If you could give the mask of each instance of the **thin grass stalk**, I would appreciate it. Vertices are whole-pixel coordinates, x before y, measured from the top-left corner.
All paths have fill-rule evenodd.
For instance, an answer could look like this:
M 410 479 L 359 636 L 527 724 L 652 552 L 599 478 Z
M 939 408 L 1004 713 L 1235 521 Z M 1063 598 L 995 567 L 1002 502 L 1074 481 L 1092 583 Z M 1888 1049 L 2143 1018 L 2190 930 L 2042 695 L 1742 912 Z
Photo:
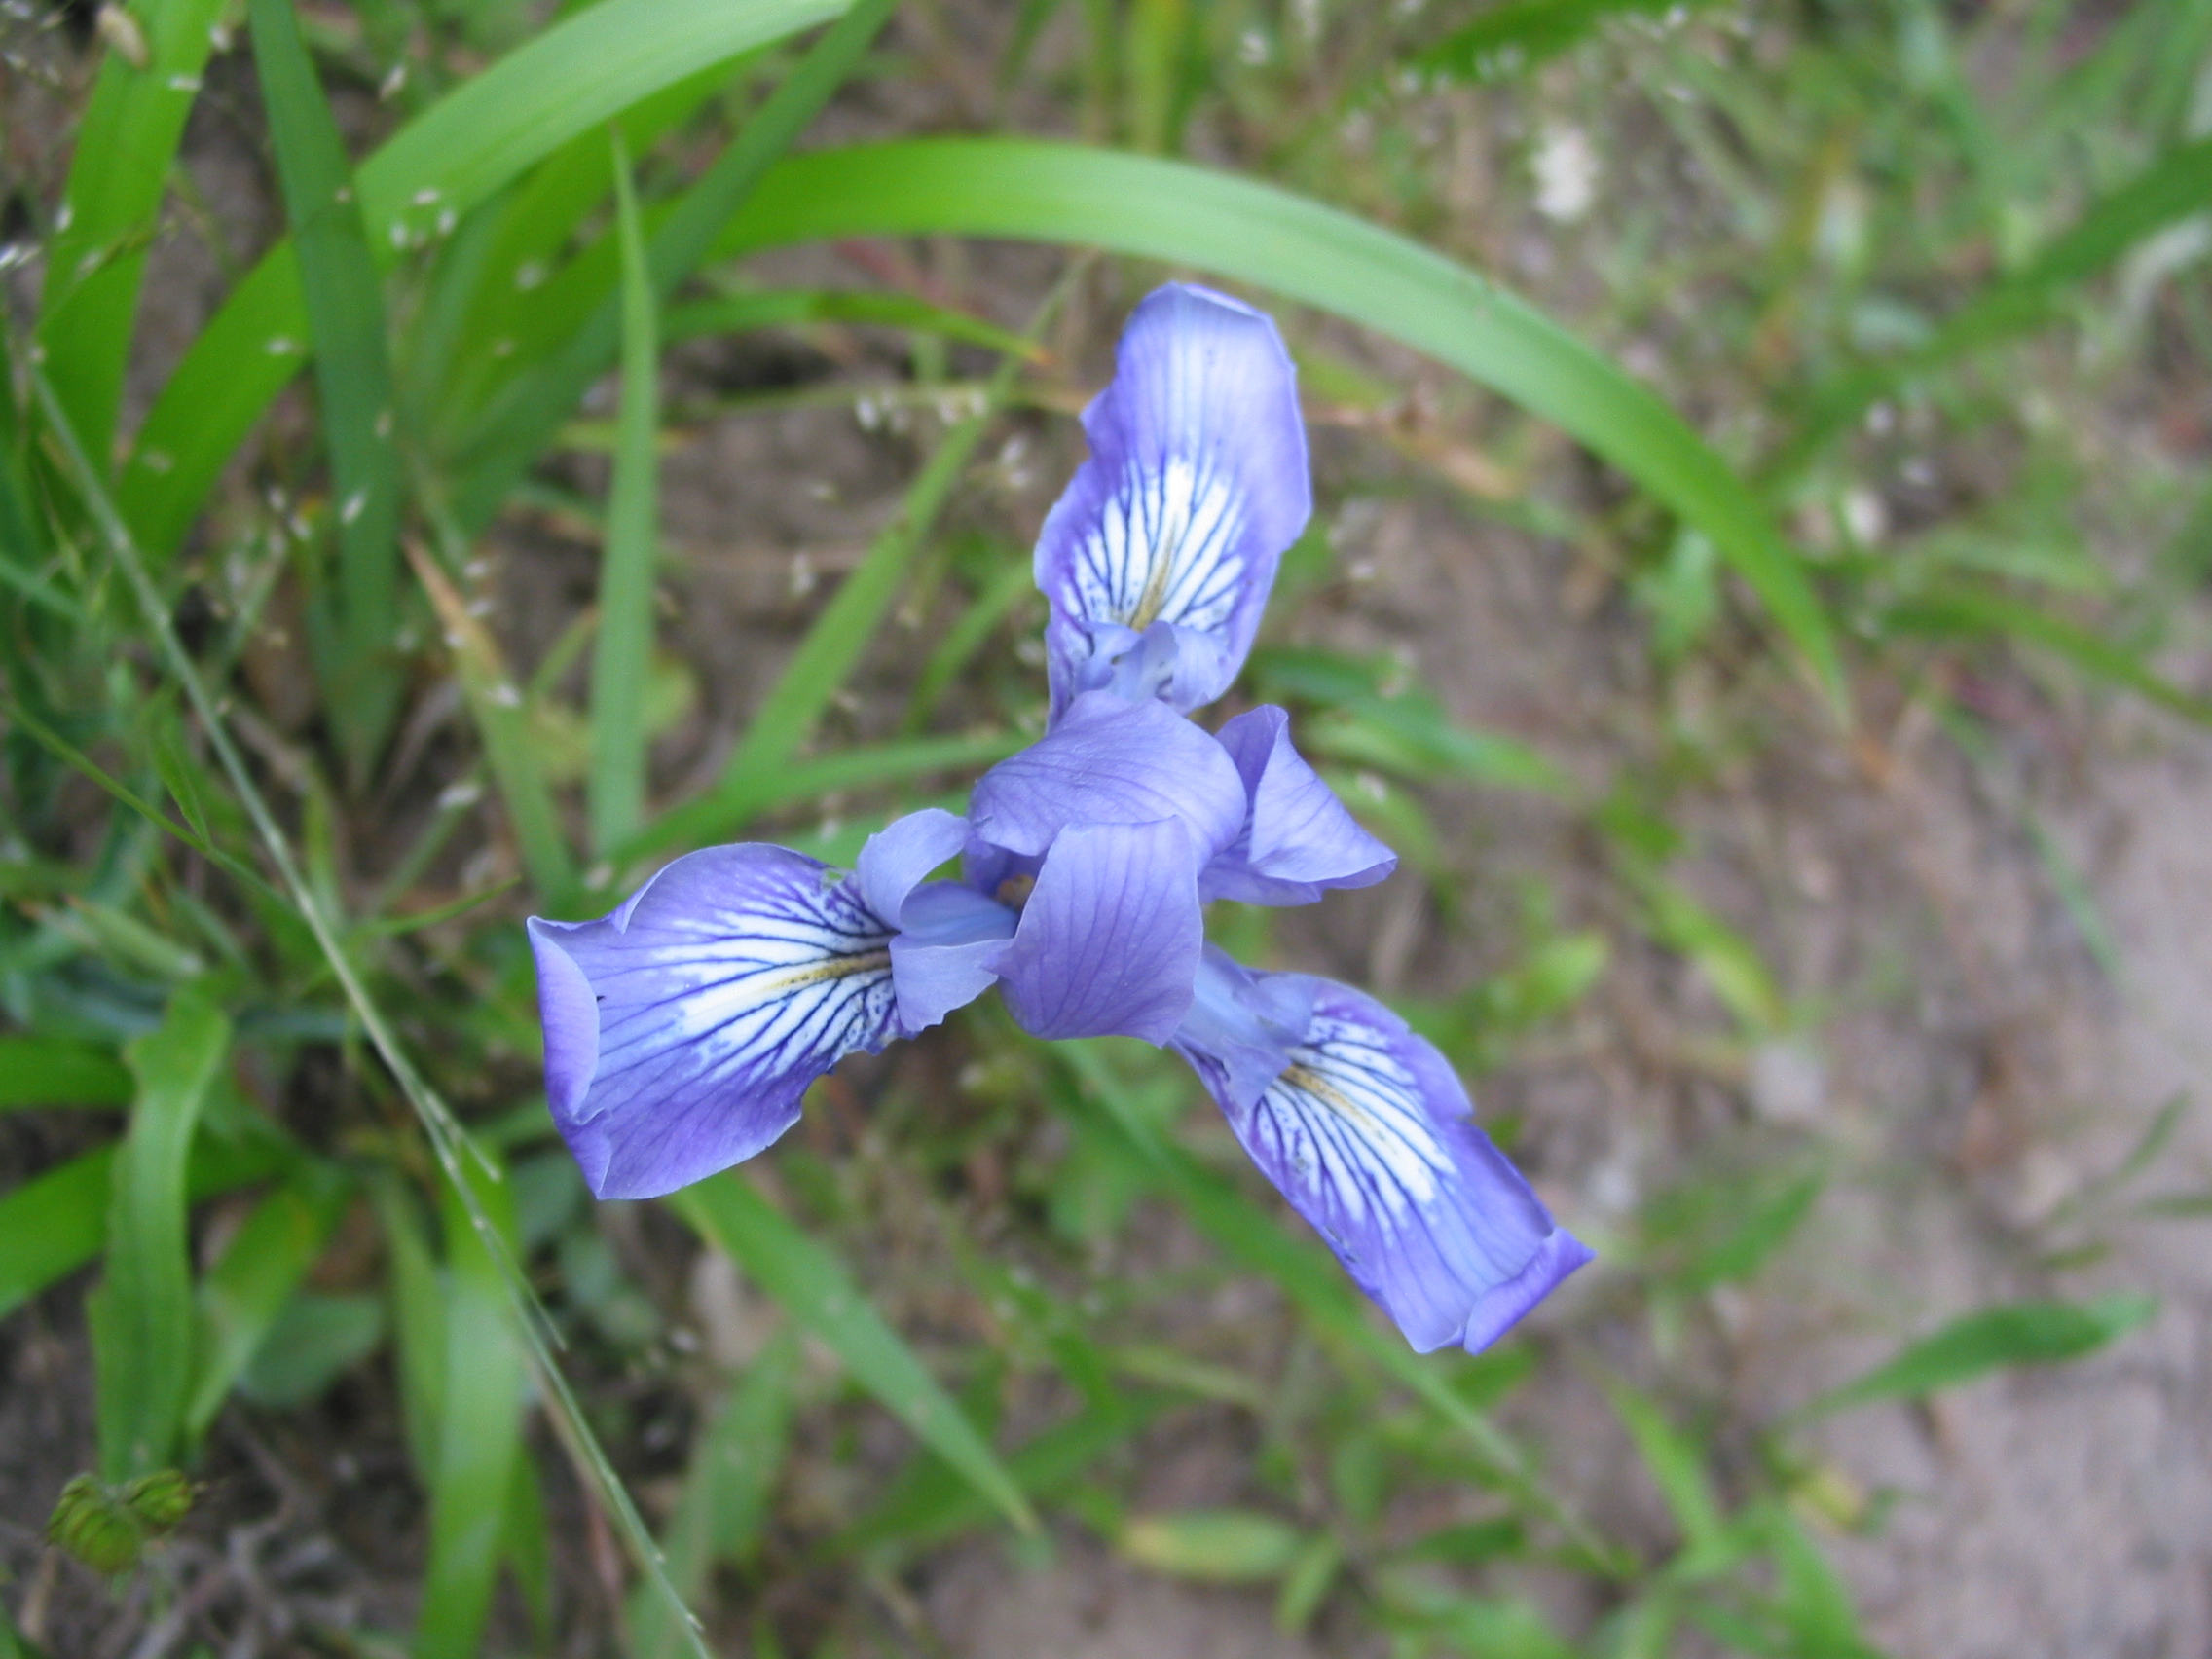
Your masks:
M 601 572 L 590 693 L 590 767 L 587 782 L 587 814 L 594 850 L 603 856 L 635 830 L 644 813 L 648 754 L 644 711 L 652 645 L 658 516 L 657 481 L 659 423 L 657 304 L 627 147 L 616 126 L 610 129 L 621 263 L 621 369 L 616 449 Z

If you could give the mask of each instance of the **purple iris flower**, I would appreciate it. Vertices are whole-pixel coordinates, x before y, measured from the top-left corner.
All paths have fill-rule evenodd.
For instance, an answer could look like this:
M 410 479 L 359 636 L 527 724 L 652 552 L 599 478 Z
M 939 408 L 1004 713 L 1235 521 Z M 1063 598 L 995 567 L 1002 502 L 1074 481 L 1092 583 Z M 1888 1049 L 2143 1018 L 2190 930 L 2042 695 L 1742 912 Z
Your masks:
M 846 1054 L 918 1033 L 997 983 L 1015 1021 L 1042 1038 L 1126 1034 L 1177 1050 L 1198 1073 L 1249 1155 L 1418 1348 L 1484 1347 L 1589 1257 L 1475 1124 L 1465 1091 L 1440 1052 L 1372 997 L 1323 978 L 1247 971 L 1204 941 L 1203 905 L 1218 899 L 1286 906 L 1386 878 L 1396 857 L 1355 821 L 1290 743 L 1284 711 L 1261 706 L 1208 732 L 1186 717 L 1229 688 L 1248 653 L 1279 559 L 1310 513 L 1307 460 L 1292 364 L 1271 320 L 1238 301 L 1176 283 L 1140 303 L 1122 340 L 1116 378 L 1083 417 L 1092 451 L 1047 520 L 1036 553 L 1036 580 L 1050 602 L 1051 721 L 1045 737 L 978 780 L 966 817 L 934 808 L 906 816 L 868 840 L 852 873 L 769 844 L 714 847 L 674 861 L 608 916 L 579 924 L 532 919 L 552 1115 L 598 1197 L 658 1197 L 755 1155 L 791 1127 L 806 1088 Z M 957 857 L 959 878 L 930 878 Z

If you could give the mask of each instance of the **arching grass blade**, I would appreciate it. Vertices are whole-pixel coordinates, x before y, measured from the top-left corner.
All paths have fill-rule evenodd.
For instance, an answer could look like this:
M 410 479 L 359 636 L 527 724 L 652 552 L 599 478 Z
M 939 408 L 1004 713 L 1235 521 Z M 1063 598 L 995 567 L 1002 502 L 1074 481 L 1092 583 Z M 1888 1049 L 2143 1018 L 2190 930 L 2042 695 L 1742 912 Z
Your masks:
M 468 1659 L 477 1652 L 500 1561 L 516 1461 L 523 1456 L 522 1418 L 525 1360 L 511 1323 L 509 1301 L 493 1251 L 496 1241 L 478 1233 L 485 1224 L 512 1253 L 512 1189 L 470 1168 L 475 1205 L 464 1204 L 449 1187 L 442 1216 L 445 1249 L 443 1273 L 444 1369 L 438 1411 L 438 1442 L 430 1478 L 429 1554 L 414 1650 L 417 1659 Z
M 95 1353 L 101 1473 L 111 1484 L 152 1472 L 175 1461 L 188 1402 L 194 1354 L 193 1305 L 187 1233 L 187 1161 L 202 1108 L 230 1048 L 230 1022 L 197 983 L 174 993 L 161 1028 L 131 1043 L 125 1054 L 138 1085 L 129 1128 L 112 1163 L 106 1277 L 88 1303 Z
M 1015 1482 L 971 1422 L 852 1280 L 837 1259 L 793 1224 L 740 1176 L 726 1173 L 696 1184 L 666 1200 L 679 1216 L 726 1254 L 842 1359 L 857 1381 L 1023 1531 L 1035 1530 L 1036 1519 Z
M 60 1164 L 0 1196 L 0 1319 L 29 1299 L 97 1257 L 107 1241 L 115 1146 L 102 1146 Z M 193 1203 L 266 1178 L 280 1168 L 291 1154 L 274 1134 L 240 1143 L 203 1134 L 196 1141 L 187 1165 L 187 1200 Z
M 417 414 L 418 434 L 430 454 L 443 456 L 491 392 L 533 362 L 514 334 L 517 306 L 551 281 L 585 219 L 607 201 L 613 184 L 606 133 L 588 129 L 535 166 L 497 203 L 480 211 L 493 219 L 477 230 L 480 245 L 442 252 L 423 316 L 407 346 L 408 392 Z M 613 122 L 633 155 L 645 155 L 738 75 L 758 48 L 672 84 L 623 111 Z
M 1954 584 L 1915 596 L 1886 610 L 1882 623 L 1893 635 L 1932 637 L 1992 635 L 2009 637 L 2060 655 L 2091 677 L 2129 690 L 2158 707 L 2200 725 L 2212 725 L 2212 703 L 2182 689 L 2154 671 L 2140 654 L 2028 602 L 2004 593 Z
M 105 1243 L 115 1147 L 102 1147 L 80 1156 L 19 1185 L 0 1198 L 0 1317 L 97 1255 Z
M 2149 1321 L 2157 1312 L 2157 1301 L 2146 1295 L 2119 1294 L 2084 1303 L 2028 1302 L 1987 1308 L 1963 1316 L 1931 1336 L 1909 1346 L 1888 1362 L 1815 1400 L 1791 1416 L 1800 1420 L 1882 1399 L 1919 1397 L 1967 1382 L 1995 1370 L 2022 1364 L 2053 1364 L 2087 1355 Z
M 700 1596 L 717 1562 L 737 1562 L 752 1551 L 768 1517 L 773 1489 L 785 1457 L 800 1356 L 798 1344 L 788 1328 L 763 1347 L 731 1386 L 720 1409 L 698 1441 L 663 1547 L 671 1579 L 688 1600 Z M 672 1659 L 678 1644 L 664 1604 L 642 1594 L 633 1596 L 629 1610 L 630 1648 L 637 1659 Z
M 194 1387 L 185 1414 L 185 1436 L 194 1442 L 203 1433 L 322 1250 L 351 1190 L 351 1182 L 334 1166 L 318 1161 L 303 1163 L 293 1178 L 264 1198 L 234 1235 L 199 1288 Z
M 731 839 L 756 818 L 780 806 L 804 802 L 831 793 L 903 782 L 929 773 L 977 771 L 1024 748 L 1030 740 L 1016 731 L 956 737 L 930 737 L 876 746 L 863 746 L 791 761 L 764 774 L 754 774 L 660 815 L 618 851 L 616 863 L 630 863 L 664 849 Z
M 37 338 L 45 369 L 94 463 L 105 470 L 113 445 L 145 259 L 185 123 L 197 94 L 225 0 L 146 0 L 127 13 L 134 50 L 115 49 L 107 53 L 81 123 L 56 230 L 48 247 Z

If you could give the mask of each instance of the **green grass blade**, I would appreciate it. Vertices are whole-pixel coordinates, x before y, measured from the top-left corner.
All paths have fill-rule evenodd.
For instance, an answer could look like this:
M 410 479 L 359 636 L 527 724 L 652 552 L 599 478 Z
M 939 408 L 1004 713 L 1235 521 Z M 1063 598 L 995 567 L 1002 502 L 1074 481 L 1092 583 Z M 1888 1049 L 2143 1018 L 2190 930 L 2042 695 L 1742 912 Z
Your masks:
M 913 483 L 896 517 L 877 535 L 861 564 L 849 574 L 815 620 L 785 672 L 759 707 L 727 764 L 716 794 L 729 798 L 749 798 L 797 752 L 830 701 L 868 645 L 896 596 L 912 560 L 932 529 L 996 412 L 994 408 L 965 420 L 946 433 Z
M 1676 412 L 1633 377 L 1516 295 L 1400 235 L 1259 182 L 1154 158 L 1021 140 L 920 139 L 790 157 L 768 175 L 719 243 L 724 254 L 799 241 L 871 235 L 956 234 L 1091 245 L 1211 271 L 1332 312 L 1441 360 L 1560 425 L 1714 540 L 1840 708 L 1844 695 L 1841 666 L 1828 621 L 1800 563 L 1757 499 Z
M 10 701 L 1 706 L 22 730 L 61 760 L 152 826 L 181 842 L 228 872 L 256 893 L 274 899 L 277 897 L 258 873 L 223 848 L 166 816 L 161 809 L 117 781 L 19 702 Z
M 1419 784 L 1453 777 L 1477 784 L 1572 798 L 1574 784 L 1559 767 L 1525 743 L 1455 722 L 1425 694 L 1412 693 L 1393 699 L 1362 698 L 1321 715 L 1301 735 L 1309 752 L 1348 764 L 1369 766 Z
M 105 1243 L 115 1148 L 103 1147 L 82 1155 L 20 1185 L 0 1198 L 0 1317 L 97 1255 Z
M 30 1107 L 74 1106 L 113 1107 L 129 1105 L 132 1093 L 131 1074 L 109 1051 L 67 1039 L 31 1037 L 0 1037 L 0 1109 Z
M 331 474 L 339 555 L 334 651 L 322 666 L 326 704 L 354 783 L 365 781 L 391 722 L 401 688 L 392 644 L 397 624 L 400 465 L 393 438 L 395 412 L 382 292 L 342 139 L 299 30 L 291 0 L 248 0 L 254 54 L 300 276 Z
M 771 1340 L 732 1386 L 722 1406 L 699 1441 L 663 1545 L 670 1577 L 688 1600 L 703 1593 L 716 1562 L 738 1562 L 751 1553 L 768 1518 L 774 1484 L 785 1458 L 800 1354 L 798 1344 L 788 1331 Z M 630 1652 L 638 1659 L 672 1659 L 678 1640 L 663 1604 L 638 1593 L 629 1607 Z
M 114 1146 L 87 1152 L 24 1183 L 0 1198 L 0 1319 L 45 1289 L 96 1258 L 107 1243 Z M 286 1161 L 287 1152 L 275 1136 L 241 1145 L 202 1134 L 195 1143 L 188 1166 L 187 1199 L 195 1202 L 269 1177 Z
M 2096 203 L 2024 268 L 1985 289 L 1951 313 L 1925 344 L 1892 361 L 1862 368 L 1818 395 L 1805 429 L 1770 471 L 1781 477 L 1794 476 L 1822 448 L 1855 424 L 1873 403 L 1903 385 L 1999 342 L 2032 330 L 2049 320 L 2066 290 L 2105 270 L 2141 240 L 2212 204 L 2212 137 L 2172 149 L 2123 186 Z
M 298 265 L 287 241 L 273 249 L 235 286 L 221 308 L 196 338 L 138 430 L 131 454 L 116 482 L 116 498 L 130 525 L 156 562 L 166 563 L 181 545 L 216 478 L 274 400 L 307 361 L 305 304 Z
M 735 333 L 775 326 L 793 326 L 819 322 L 845 322 L 899 327 L 929 333 L 1001 352 L 1035 358 L 1040 348 L 1018 335 L 963 312 L 936 305 L 907 294 L 861 291 L 787 289 L 734 294 L 672 306 L 664 316 L 664 332 L 667 344 L 712 335 Z
M 121 50 L 108 52 L 82 120 L 56 231 L 48 246 L 37 339 L 46 371 L 95 464 L 105 469 L 114 439 L 144 265 L 176 150 L 211 48 L 211 29 L 224 12 L 225 0 L 142 0 L 127 13 L 142 45 L 142 62 Z
M 700 68 L 822 20 L 843 9 L 838 0 L 600 0 L 528 42 L 416 119 L 358 167 L 354 186 L 371 245 L 382 259 L 438 233 L 441 222 L 469 211 L 565 143 Z M 294 248 L 288 240 L 273 247 L 238 286 L 172 374 L 139 434 L 137 451 L 119 482 L 118 504 L 147 552 L 163 560 L 174 552 L 224 463 L 302 362 L 308 315 Z
M 97 1364 L 97 1406 L 101 1472 L 114 1483 L 170 1465 L 177 1456 L 193 1370 L 193 1307 L 187 1231 L 187 1161 L 202 1108 L 229 1050 L 231 1024 L 198 985 L 187 985 L 174 993 L 161 1028 L 130 1043 L 125 1053 L 138 1086 L 129 1127 L 112 1164 L 106 1277 L 88 1305 Z
M 361 168 L 361 203 L 371 227 L 433 228 L 440 212 L 464 213 L 578 133 L 599 126 L 653 92 L 752 48 L 807 28 L 846 10 L 837 0 L 599 0 L 533 38 L 402 129 Z
M 507 1498 L 505 1528 L 501 1543 L 501 1558 L 513 1576 L 528 1611 L 538 1652 L 552 1650 L 555 1641 L 552 1542 L 542 1486 L 535 1464 L 526 1453 L 514 1460 L 512 1482 Z
M 1985 1309 L 1959 1318 L 1932 1336 L 1907 1346 L 1892 1360 L 1814 1401 L 1793 1416 L 1801 1419 L 1882 1399 L 1919 1397 L 1962 1384 L 1995 1370 L 2022 1364 L 2054 1364 L 2088 1354 L 2149 1321 L 2157 1312 L 2157 1301 L 2146 1295 L 2120 1294 L 2087 1303 L 2029 1302 Z
M 467 705 L 480 734 L 526 869 L 541 902 L 557 905 L 574 887 L 574 864 L 540 765 L 526 705 L 496 642 L 433 560 L 411 546 L 410 560 L 443 627 Z
M 410 1191 L 389 1171 L 382 1173 L 370 1188 L 388 1263 L 387 1283 L 402 1417 L 411 1458 L 423 1485 L 429 1485 L 437 1465 L 446 1362 L 444 1303 L 437 1265 L 420 1207 Z
M 726 1174 L 697 1184 L 667 1200 L 682 1219 L 726 1253 L 803 1325 L 827 1343 L 869 1392 L 1023 1531 L 1034 1531 L 1037 1521 L 1019 1488 L 984 1439 L 856 1285 L 836 1258 L 801 1231 L 738 1175 Z
M 341 1376 L 374 1352 L 384 1343 L 387 1324 L 384 1301 L 370 1293 L 326 1295 L 302 1288 L 288 1297 L 268 1326 L 236 1382 L 235 1390 L 259 1405 L 288 1410 L 317 1399 Z
M 1624 878 L 1645 901 L 1647 924 L 1655 938 L 1696 964 L 1720 1001 L 1749 1033 L 1771 1034 L 1786 1030 L 1791 1017 L 1788 1003 L 1760 952 L 1751 940 L 1689 895 L 1682 886 L 1659 876 L 1624 870 Z
M 1276 1516 L 1246 1509 L 1202 1508 L 1131 1517 L 1117 1542 L 1125 1557 L 1156 1571 L 1204 1582 L 1238 1583 L 1274 1581 L 1287 1573 L 1308 1541 L 1306 1535 Z
M 1883 1659 L 1882 1655 L 1862 1641 L 1851 1589 L 1822 1553 L 1808 1528 L 1788 1508 L 1776 1503 L 1762 1516 L 1767 1546 L 1775 1566 L 1775 1614 L 1795 1641 L 1794 1652 L 1816 1659 Z
M 1722 1548 L 1726 1535 L 1725 1516 L 1708 1475 L 1698 1446 L 1671 1421 L 1652 1399 L 1623 1383 L 1612 1382 L 1605 1390 L 1615 1412 L 1629 1431 L 1647 1470 L 1680 1531 L 1686 1549 L 1702 1555 Z
M 1694 1293 L 1751 1279 L 1807 1220 L 1825 1188 L 1824 1176 L 1816 1173 L 1796 1178 L 1769 1196 L 1744 1192 L 1742 1182 L 1733 1182 L 1732 1223 L 1683 1266 L 1676 1279 L 1684 1290 Z
M 876 787 L 940 772 L 973 772 L 1014 754 L 1033 740 L 1017 732 L 998 732 L 970 736 L 925 738 L 841 750 L 831 754 L 791 761 L 769 773 L 728 780 L 717 791 L 659 816 L 616 854 L 616 863 L 628 863 L 673 846 L 731 840 L 756 817 L 778 807 L 804 802 L 831 793 Z
M 511 1187 L 469 1170 L 475 1203 L 467 1205 L 449 1186 L 444 1209 L 445 1262 L 442 1281 L 445 1361 L 439 1407 L 437 1456 L 430 1479 L 429 1556 L 413 1651 L 416 1659 L 470 1659 L 478 1650 L 499 1567 L 516 1462 L 522 1456 L 524 1352 L 512 1326 L 509 1302 L 492 1241 L 478 1233 L 487 1220 L 512 1251 Z
M 989 1522 L 994 1513 L 988 1502 L 947 1466 L 934 1457 L 901 1477 L 880 1506 L 824 1547 L 823 1556 L 834 1559 L 872 1555 L 884 1550 L 914 1551 L 930 1548 Z M 1118 1396 L 1113 1404 L 1096 1403 L 1070 1419 L 1039 1432 L 1005 1457 L 1007 1468 L 1021 1489 L 1049 1505 L 1095 1462 L 1135 1436 L 1172 1402 L 1170 1394 L 1146 1390 Z
M 2212 725 L 2212 703 L 2181 689 L 2153 671 L 2139 654 L 2023 600 L 1998 593 L 1956 585 L 1918 595 L 1884 612 L 1884 627 L 1893 634 L 1937 637 L 1981 634 L 2004 635 L 2041 647 L 2066 659 L 2086 674 L 2133 692 L 2160 708 L 2201 725 Z
M 663 300 L 702 262 L 725 225 L 769 167 L 809 124 L 853 69 L 889 16 L 896 0 L 860 0 L 815 45 L 653 232 L 647 258 Z M 612 359 L 619 335 L 618 300 L 610 294 L 557 356 L 529 376 L 519 378 L 488 415 L 482 434 L 460 459 L 465 465 L 454 495 L 454 515 L 466 532 L 487 525 L 529 465 L 543 452 L 587 388 Z
M 317 1161 L 304 1163 L 293 1178 L 264 1198 L 234 1235 L 200 1286 L 196 1379 L 184 1420 L 187 1441 L 200 1439 L 322 1250 L 351 1191 L 351 1182 L 334 1166 Z
M 658 374 L 657 307 L 627 149 L 617 129 L 612 137 L 621 270 L 620 396 L 616 447 L 599 587 L 599 609 L 590 688 L 590 754 L 587 799 L 592 845 L 603 856 L 634 830 L 643 815 L 649 745 L 645 726 L 645 684 L 652 652 L 658 523 Z
M 1487 83 L 1518 79 L 1536 66 L 1569 49 L 1615 16 L 1663 15 L 1675 10 L 1679 0 L 1510 0 L 1483 12 L 1475 20 L 1413 55 L 1404 67 L 1428 76 Z
M 1024 557 L 1008 561 L 976 597 L 931 653 L 915 682 L 904 720 L 905 729 L 918 732 L 933 712 L 937 704 L 1004 619 L 1025 596 L 1035 591 L 1031 561 Z
M 83 611 L 73 600 L 55 591 L 41 573 L 51 552 L 46 528 L 35 506 L 26 472 L 22 424 L 14 391 L 16 380 L 10 340 L 0 331 L 0 580 L 33 603 L 73 621 L 82 621 Z
M 544 160 L 487 210 L 493 222 L 466 232 L 475 239 L 466 249 L 458 241 L 440 255 L 431 291 L 408 348 L 409 394 L 418 417 L 417 434 L 435 454 L 445 454 L 465 417 L 480 409 L 487 395 L 532 362 L 515 337 L 517 305 L 548 285 L 586 218 L 606 201 L 613 185 L 605 132 L 588 129 Z M 754 53 L 708 66 L 631 106 L 614 122 L 633 155 L 645 155 L 726 86 Z

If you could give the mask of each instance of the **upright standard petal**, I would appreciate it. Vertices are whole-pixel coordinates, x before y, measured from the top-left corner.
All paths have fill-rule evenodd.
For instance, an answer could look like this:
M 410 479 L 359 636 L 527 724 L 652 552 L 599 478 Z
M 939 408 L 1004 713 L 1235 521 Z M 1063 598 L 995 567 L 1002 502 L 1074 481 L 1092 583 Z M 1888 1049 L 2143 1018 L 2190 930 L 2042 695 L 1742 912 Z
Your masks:
M 1309 977 L 1257 975 L 1254 986 L 1292 978 L 1312 1001 L 1304 1036 L 1284 1049 L 1282 1068 L 1254 1098 L 1245 1098 L 1252 1063 L 1235 1069 L 1195 1027 L 1178 1034 L 1177 1043 L 1219 1100 L 1238 1139 L 1262 1170 L 1329 1243 L 1356 1282 L 1382 1305 L 1419 1352 L 1455 1345 L 1479 1352 L 1592 1254 L 1553 1220 L 1521 1176 L 1473 1123 L 1465 1091 L 1442 1055 L 1381 1004 L 1348 987 Z
M 896 1029 L 890 927 L 869 908 L 852 878 L 800 854 L 768 845 L 741 844 L 703 850 L 673 862 L 608 917 L 581 924 L 531 919 L 529 929 L 538 970 L 550 1108 L 593 1193 L 604 1198 L 659 1197 L 752 1156 L 778 1138 L 796 1120 L 804 1088 L 850 1051 L 880 1050 Z
M 1217 698 L 1232 683 L 1247 653 L 1282 553 L 1301 533 L 1311 510 L 1309 465 L 1293 365 L 1271 319 L 1246 305 L 1200 287 L 1170 283 L 1138 305 L 1122 336 L 1115 379 L 1083 415 L 1091 453 L 1047 519 L 1035 555 L 1036 580 L 1052 608 L 1047 635 L 1054 719 L 1083 691 L 1106 688 L 1130 699 L 1160 696 L 1184 713 Z
M 1126 703 L 1107 692 L 1092 692 L 1077 699 L 1046 738 L 990 769 L 976 785 L 969 819 L 981 841 L 1014 855 L 1040 857 L 1069 826 L 1103 824 L 1136 825 L 1174 817 L 1184 823 L 1202 863 L 1229 844 L 1240 830 L 1247 807 L 1243 782 L 1231 756 L 1212 736 L 1159 702 Z
M 1217 739 L 1235 764 L 1247 790 L 1247 815 L 1239 836 L 1214 859 L 1200 878 L 1201 897 L 1275 905 L 1312 903 L 1326 889 L 1366 887 L 1386 878 L 1396 866 L 1396 854 L 1360 825 L 1289 742 L 1287 714 L 1276 706 L 1260 706 L 1226 722 Z
M 1077 825 L 1061 831 L 1046 855 L 1010 943 L 997 961 L 1003 994 L 1017 1022 L 1040 1038 L 1066 1038 L 1123 1034 L 1163 1045 L 1189 1012 L 1204 933 L 1196 881 L 1201 858 L 1181 820 L 1169 818 L 1148 824 Z

